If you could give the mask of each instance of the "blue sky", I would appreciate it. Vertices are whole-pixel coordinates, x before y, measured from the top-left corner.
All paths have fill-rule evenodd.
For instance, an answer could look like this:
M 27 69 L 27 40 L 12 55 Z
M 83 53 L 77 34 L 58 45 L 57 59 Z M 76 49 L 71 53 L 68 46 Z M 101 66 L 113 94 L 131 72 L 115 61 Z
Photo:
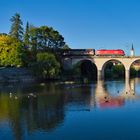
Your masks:
M 138 0 L 21 0 L 1 0 L 0 9 L 0 32 L 4 32 L 8 33 L 10 29 L 11 24 L 9 20 L 16 12 L 20 13 L 22 19 L 25 27 L 25 25 L 28 20 L 30 24 L 37 26 L 46 25 L 51 26 L 55 29 L 59 31 L 64 37 L 68 45 L 72 48 L 84 48 L 107 49 L 121 49 L 125 50 L 126 54 L 129 54 L 129 50 L 133 42 L 135 50 L 136 51 L 136 55 L 140 55 L 140 1 Z

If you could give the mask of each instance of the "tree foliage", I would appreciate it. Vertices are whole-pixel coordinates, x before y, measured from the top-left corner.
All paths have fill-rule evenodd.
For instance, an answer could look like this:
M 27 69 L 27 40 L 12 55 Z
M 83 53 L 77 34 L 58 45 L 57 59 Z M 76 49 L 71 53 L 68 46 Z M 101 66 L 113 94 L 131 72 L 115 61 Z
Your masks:
M 125 72 L 125 69 L 123 65 L 121 63 L 120 65 L 116 65 L 112 67 L 112 73 L 114 73 L 118 75 L 120 77 L 124 76 Z
M 23 23 L 20 18 L 20 14 L 17 13 L 13 16 L 12 17 L 10 20 L 12 23 L 10 33 L 9 33 L 12 37 L 17 39 L 18 40 L 22 40 L 23 36 L 23 26 L 22 28 Z
M 106 68 L 105 71 L 105 77 L 108 78 L 117 78 L 124 77 L 125 73 L 125 69 L 123 65 L 121 64 L 117 65 L 113 65 L 113 63 L 109 63 Z
M 71 48 L 66 44 L 65 44 L 62 49 L 65 50 L 67 50 Z
M 37 56 L 37 63 L 36 61 L 33 65 L 32 63 L 32 66 L 34 73 L 40 77 L 47 78 L 47 79 L 51 78 L 55 78 L 58 74 L 60 70 L 60 65 L 58 61 L 56 59 L 54 55 L 55 54 L 45 52 L 43 53 L 38 53 Z
M 130 76 L 135 77 L 139 77 L 140 75 L 140 69 L 137 69 L 133 66 L 131 66 L 130 69 Z
M 63 36 L 59 34 L 59 32 L 55 30 L 51 27 L 46 26 L 36 27 L 32 26 L 30 29 L 30 33 L 31 39 L 32 48 L 34 47 L 37 49 L 35 50 L 47 51 L 49 49 L 55 49 L 53 50 L 57 49 L 62 48 L 65 44 Z
M 29 42 L 30 37 L 29 24 L 27 21 L 24 37 L 24 45 L 27 47 L 29 47 L 30 41 Z
M 21 66 L 22 64 L 22 43 L 16 39 L 11 37 L 12 36 L 5 35 L 1 35 L 0 38 L 0 65 L 3 66 Z

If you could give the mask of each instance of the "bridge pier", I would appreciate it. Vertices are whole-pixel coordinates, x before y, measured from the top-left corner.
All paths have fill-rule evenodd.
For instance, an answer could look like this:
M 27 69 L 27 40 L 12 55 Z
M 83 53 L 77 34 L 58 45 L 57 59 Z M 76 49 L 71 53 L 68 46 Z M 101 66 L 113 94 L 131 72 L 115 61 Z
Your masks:
M 124 89 L 125 93 L 129 93 L 130 91 L 130 86 L 129 79 L 127 78 L 125 78 L 125 91 Z
M 131 90 L 130 85 L 130 71 L 131 70 L 127 69 L 125 71 L 125 90 L 124 90 L 126 94 L 130 93 Z
M 97 74 L 97 78 L 98 82 L 99 80 L 103 80 L 104 78 L 104 74 L 103 70 L 98 70 Z
M 126 81 L 129 80 L 130 76 L 130 70 L 125 70 L 125 79 Z

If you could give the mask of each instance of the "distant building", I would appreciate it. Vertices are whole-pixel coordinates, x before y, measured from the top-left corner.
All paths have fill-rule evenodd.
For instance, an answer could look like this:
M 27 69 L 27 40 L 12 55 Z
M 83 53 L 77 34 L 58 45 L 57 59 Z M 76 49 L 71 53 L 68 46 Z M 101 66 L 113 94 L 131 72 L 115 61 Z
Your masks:
M 130 51 L 130 56 L 133 57 L 134 57 L 135 54 L 133 45 L 132 43 L 132 47 Z

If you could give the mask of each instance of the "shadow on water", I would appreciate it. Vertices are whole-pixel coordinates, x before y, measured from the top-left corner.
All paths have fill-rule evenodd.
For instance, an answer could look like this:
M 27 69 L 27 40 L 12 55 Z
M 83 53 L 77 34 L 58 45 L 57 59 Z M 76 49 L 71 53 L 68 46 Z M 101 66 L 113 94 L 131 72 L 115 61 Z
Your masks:
M 1 85 L 0 88 L 0 138 L 20 140 L 30 136 L 35 133 L 43 132 L 47 134 L 48 133 L 52 133 L 60 128 L 65 125 L 65 120 L 71 111 L 74 116 L 73 112 L 91 112 L 94 110 L 106 109 L 111 108 L 117 108 L 125 106 L 127 100 L 138 99 L 140 98 L 139 89 L 137 85 L 140 83 L 140 79 L 132 79 L 128 85 L 122 81 L 108 81 L 106 82 L 102 81 L 98 81 L 97 84 L 39 84 L 33 83 L 35 84 L 15 85 L 16 84 L 10 85 Z M 12 131 L 5 135 L 3 131 L 3 123 L 8 122 L 8 124 L 6 128 Z M 127 94 L 125 93 L 127 89 Z

